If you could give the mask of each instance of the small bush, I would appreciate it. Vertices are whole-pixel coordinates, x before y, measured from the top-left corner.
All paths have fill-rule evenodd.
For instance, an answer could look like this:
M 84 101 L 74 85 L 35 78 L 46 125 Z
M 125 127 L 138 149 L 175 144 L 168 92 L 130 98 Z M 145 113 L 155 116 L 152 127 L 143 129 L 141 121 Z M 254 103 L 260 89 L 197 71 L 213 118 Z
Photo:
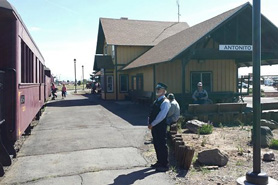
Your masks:
M 278 140 L 274 139 L 273 138 L 269 147 L 269 148 L 278 150 Z
M 202 127 L 198 129 L 198 134 L 204 135 L 207 134 L 211 134 L 213 130 L 213 125 L 209 124 L 205 125 L 202 126 Z

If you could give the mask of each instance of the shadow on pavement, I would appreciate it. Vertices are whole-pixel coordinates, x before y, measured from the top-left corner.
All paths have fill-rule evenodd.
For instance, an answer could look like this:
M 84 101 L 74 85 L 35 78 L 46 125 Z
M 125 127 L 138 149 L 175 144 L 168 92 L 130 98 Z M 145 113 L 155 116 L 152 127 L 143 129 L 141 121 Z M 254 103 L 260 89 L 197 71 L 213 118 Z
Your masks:
M 114 182 L 113 184 L 108 184 L 111 185 L 129 185 L 133 184 L 136 180 L 141 180 L 150 175 L 157 173 L 154 169 L 150 168 L 145 168 L 147 169 L 138 170 L 140 171 L 135 171 L 131 173 L 124 175 L 119 175 L 116 179 L 115 177 Z
M 136 103 L 128 101 L 118 101 L 106 100 L 102 100 L 99 95 L 91 94 L 84 94 L 83 96 L 87 97 L 92 104 L 95 104 L 100 105 L 114 114 L 120 117 L 134 126 L 147 126 L 147 118 L 150 110 L 150 106 L 139 103 Z
M 54 100 L 47 103 L 46 106 L 51 107 L 69 107 L 78 106 L 82 106 L 97 105 L 96 103 L 92 102 L 87 99 L 78 99 L 80 100 L 72 99 L 65 99 L 63 100 Z
M 52 107 L 68 107 L 89 106 L 100 105 L 103 107 L 114 114 L 120 117 L 131 124 L 135 126 L 147 126 L 147 119 L 150 108 L 150 106 L 142 104 L 132 102 L 122 101 L 118 101 L 104 100 L 100 99 L 99 95 L 91 94 L 83 94 L 82 96 L 87 98 L 85 99 L 62 99 L 64 100 L 59 99 L 52 101 L 48 102 L 45 106 Z

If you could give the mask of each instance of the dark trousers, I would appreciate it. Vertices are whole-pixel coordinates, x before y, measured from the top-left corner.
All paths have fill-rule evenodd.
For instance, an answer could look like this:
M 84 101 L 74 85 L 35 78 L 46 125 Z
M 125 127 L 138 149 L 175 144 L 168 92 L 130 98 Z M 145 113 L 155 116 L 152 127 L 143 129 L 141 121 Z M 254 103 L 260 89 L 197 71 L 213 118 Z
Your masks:
M 168 148 L 166 144 L 167 137 L 166 139 L 167 124 L 164 122 L 162 122 L 153 127 L 151 132 L 152 134 L 154 147 L 156 152 L 157 160 L 157 162 L 164 166 L 168 165 Z
M 55 95 L 56 92 L 52 91 L 52 93 L 53 97 L 57 97 L 56 93 Z

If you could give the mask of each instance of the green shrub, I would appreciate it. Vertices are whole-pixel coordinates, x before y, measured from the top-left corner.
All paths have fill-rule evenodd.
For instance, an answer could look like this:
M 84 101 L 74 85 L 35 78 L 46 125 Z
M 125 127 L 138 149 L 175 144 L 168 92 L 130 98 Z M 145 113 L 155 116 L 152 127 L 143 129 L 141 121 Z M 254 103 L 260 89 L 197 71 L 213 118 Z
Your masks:
M 207 134 L 211 134 L 213 130 L 213 125 L 209 124 L 205 125 L 202 126 L 202 127 L 198 129 L 198 134 L 204 135 Z
M 278 140 L 274 139 L 273 138 L 270 144 L 269 148 L 278 150 Z

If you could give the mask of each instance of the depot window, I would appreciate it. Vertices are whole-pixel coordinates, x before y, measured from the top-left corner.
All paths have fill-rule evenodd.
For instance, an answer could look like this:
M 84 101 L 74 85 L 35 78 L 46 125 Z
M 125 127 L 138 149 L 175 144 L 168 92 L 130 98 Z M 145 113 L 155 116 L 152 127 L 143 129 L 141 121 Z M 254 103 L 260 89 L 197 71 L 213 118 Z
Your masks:
M 191 92 L 193 93 L 197 88 L 197 84 L 198 82 L 202 82 L 203 86 L 203 90 L 204 88 L 207 92 L 211 92 L 212 90 L 212 72 L 191 72 Z

